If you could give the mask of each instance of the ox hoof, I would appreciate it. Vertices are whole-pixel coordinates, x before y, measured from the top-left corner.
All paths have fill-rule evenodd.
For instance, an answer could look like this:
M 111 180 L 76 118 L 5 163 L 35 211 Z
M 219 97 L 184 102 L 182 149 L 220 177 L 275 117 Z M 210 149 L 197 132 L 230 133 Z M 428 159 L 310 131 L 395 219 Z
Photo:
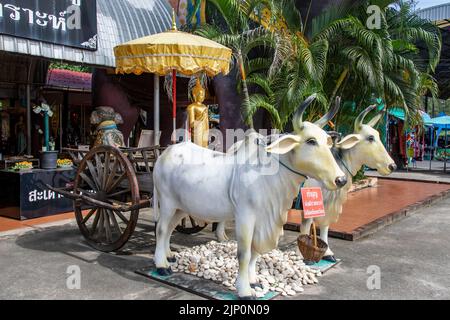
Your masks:
M 337 261 L 334 255 L 327 255 L 329 256 L 324 256 L 322 259 L 327 261 L 335 263 L 336 261 L 337 263 Z
M 257 287 L 263 289 L 262 285 L 258 283 L 251 283 L 250 286 L 253 290 L 254 289 Z
M 172 271 L 170 267 L 168 268 L 157 268 L 157 270 L 156 270 L 158 274 L 158 275 L 163 276 L 170 276 L 172 273 Z
M 305 265 L 310 266 L 310 265 L 314 265 L 316 263 L 314 261 L 310 260 L 304 260 Z
M 177 261 L 175 257 L 167 257 L 167 261 L 170 263 L 175 263 Z
M 239 297 L 239 300 L 257 300 L 257 298 L 253 296 L 246 296 L 242 297 Z

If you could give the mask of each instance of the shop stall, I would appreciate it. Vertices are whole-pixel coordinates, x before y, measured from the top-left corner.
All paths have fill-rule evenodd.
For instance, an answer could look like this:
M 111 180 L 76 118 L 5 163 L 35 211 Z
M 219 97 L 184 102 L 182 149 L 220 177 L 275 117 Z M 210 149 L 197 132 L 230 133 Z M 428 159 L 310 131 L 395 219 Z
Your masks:
M 430 122 L 435 130 L 434 144 L 433 145 L 436 151 L 435 155 L 435 159 L 444 162 L 444 172 L 448 171 L 447 170 L 447 161 L 450 157 L 450 144 L 448 135 L 448 131 L 450 128 L 450 116 L 443 116 L 437 117 L 430 120 Z
M 37 169 L 21 170 L 0 170 L 0 185 L 8 185 L 8 192 L 0 192 L 0 215 L 16 219 L 23 220 L 52 215 L 72 211 L 73 209 L 71 201 L 55 193 L 46 186 L 48 184 L 60 187 L 64 187 L 74 178 L 74 170 L 71 168 L 60 168 L 52 170 Z
M 405 111 L 401 108 L 392 108 L 388 110 L 387 135 L 387 149 L 399 168 L 407 168 L 414 165 L 416 161 L 427 159 L 429 158 L 432 151 L 429 131 L 432 126 L 430 122 L 431 118 L 428 114 L 419 110 L 425 127 L 418 126 L 409 130 L 405 130 Z
M 54 152 L 52 160 L 67 158 L 61 151 L 67 147 L 82 147 L 92 144 L 93 129 L 89 121 L 93 107 L 92 100 L 99 102 L 98 96 L 105 97 L 102 102 L 115 95 L 116 88 L 104 86 L 105 90 L 97 94 L 97 99 L 93 99 L 91 90 L 93 86 L 91 73 L 81 73 L 70 70 L 49 70 L 51 64 L 76 66 L 93 71 L 100 70 L 106 74 L 115 67 L 114 46 L 132 39 L 166 30 L 171 26 L 171 8 L 166 0 L 157 0 L 150 2 L 144 0 L 111 2 L 107 0 L 76 1 L 70 0 L 10 0 L 0 15 L 0 183 L 9 182 L 13 191 L 0 195 L 0 215 L 21 219 L 25 219 L 72 211 L 71 205 L 66 206 L 67 200 L 54 194 L 44 186 L 64 187 L 67 181 L 73 180 L 73 168 L 60 168 L 57 164 L 44 168 L 43 154 Z M 68 7 L 78 6 L 80 17 L 73 17 Z M 70 23 L 77 22 L 77 18 L 84 22 L 75 28 Z M 110 106 L 118 102 L 110 99 Z M 59 17 L 57 21 L 51 17 Z

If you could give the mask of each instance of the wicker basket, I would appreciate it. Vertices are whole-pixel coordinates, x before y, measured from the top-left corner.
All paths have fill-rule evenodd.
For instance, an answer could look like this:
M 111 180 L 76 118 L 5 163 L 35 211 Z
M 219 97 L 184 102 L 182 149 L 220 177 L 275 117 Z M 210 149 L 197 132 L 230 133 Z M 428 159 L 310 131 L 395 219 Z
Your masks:
M 297 243 L 300 251 L 303 256 L 304 260 L 309 260 L 315 262 L 319 262 L 324 255 L 328 247 L 324 241 L 319 238 L 317 238 L 315 225 L 313 221 L 311 228 L 313 235 L 300 235 L 297 240 Z

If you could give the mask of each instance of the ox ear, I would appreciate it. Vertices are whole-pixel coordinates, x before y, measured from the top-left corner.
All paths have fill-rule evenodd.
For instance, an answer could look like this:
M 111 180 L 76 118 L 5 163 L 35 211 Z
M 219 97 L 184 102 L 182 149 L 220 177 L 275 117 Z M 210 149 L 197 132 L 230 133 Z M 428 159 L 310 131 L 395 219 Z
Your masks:
M 287 153 L 297 146 L 298 146 L 301 140 L 300 136 L 294 135 L 286 135 L 281 137 L 275 141 L 265 148 L 266 151 L 270 153 L 280 154 L 284 154 Z
M 334 145 L 338 148 L 346 150 L 349 149 L 353 148 L 354 146 L 362 140 L 362 136 L 358 134 L 350 134 L 346 136 L 341 140 L 337 143 Z

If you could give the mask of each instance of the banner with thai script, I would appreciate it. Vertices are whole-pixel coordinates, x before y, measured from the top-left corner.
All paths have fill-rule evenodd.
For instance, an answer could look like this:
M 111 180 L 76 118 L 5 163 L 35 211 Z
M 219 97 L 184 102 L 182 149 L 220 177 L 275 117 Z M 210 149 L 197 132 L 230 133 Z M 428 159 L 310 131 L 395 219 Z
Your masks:
M 68 46 L 80 48 L 93 51 L 97 50 L 97 15 L 96 0 L 0 0 L 0 34 L 5 34 L 13 36 Z
M 325 212 L 323 200 L 323 196 L 321 190 L 321 188 L 317 187 L 311 188 L 301 188 L 302 201 L 304 213 L 304 218 L 306 219 L 324 216 Z

